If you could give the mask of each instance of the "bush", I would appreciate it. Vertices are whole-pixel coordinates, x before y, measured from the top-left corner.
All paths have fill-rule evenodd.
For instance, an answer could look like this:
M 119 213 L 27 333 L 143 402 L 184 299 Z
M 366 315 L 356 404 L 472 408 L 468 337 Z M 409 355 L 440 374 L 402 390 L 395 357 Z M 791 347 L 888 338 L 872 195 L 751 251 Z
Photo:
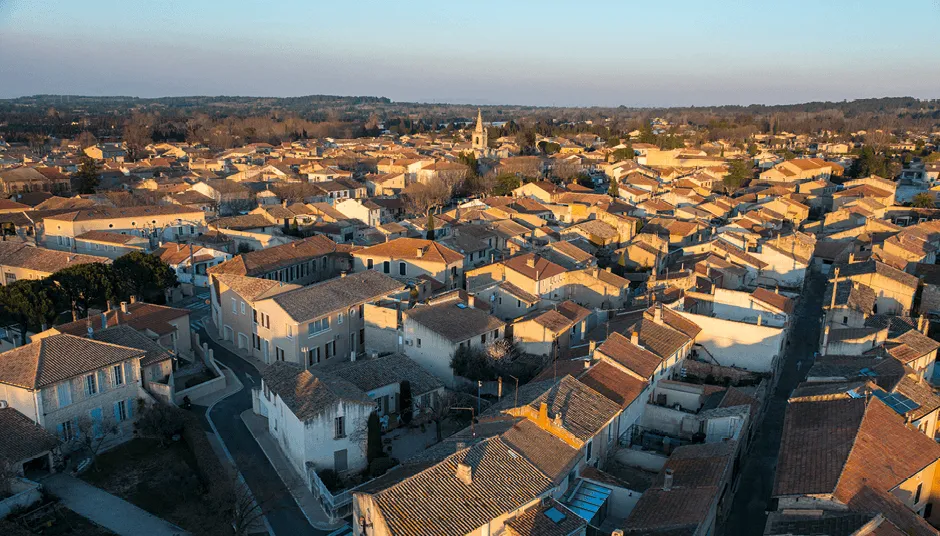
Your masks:
M 375 459 L 370 463 L 368 471 L 371 478 L 373 478 L 384 475 L 390 469 L 397 465 L 396 459 L 389 457 L 381 457 Z
M 369 417 L 367 423 L 367 458 L 370 462 L 375 459 L 380 458 L 383 454 L 383 448 L 381 434 L 381 425 L 377 413 L 372 412 Z
M 183 425 L 183 438 L 188 448 L 192 452 L 201 483 L 208 489 L 213 489 L 220 479 L 224 479 L 228 473 L 215 453 L 197 416 L 177 409 L 182 417 Z
M 330 469 L 326 469 L 316 472 L 322 482 L 331 493 L 342 490 L 343 488 L 343 484 L 337 473 Z

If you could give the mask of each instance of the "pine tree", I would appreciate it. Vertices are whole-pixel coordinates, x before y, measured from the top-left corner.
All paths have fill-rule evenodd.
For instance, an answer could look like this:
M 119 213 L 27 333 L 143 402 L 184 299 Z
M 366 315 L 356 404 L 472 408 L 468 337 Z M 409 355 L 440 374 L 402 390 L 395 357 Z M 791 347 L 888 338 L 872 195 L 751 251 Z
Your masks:
M 618 183 L 616 179 L 611 179 L 611 180 L 608 192 L 609 195 L 614 198 L 619 198 L 619 187 Z
M 426 236 L 427 240 L 434 240 L 435 236 L 435 224 L 433 215 L 429 209 L 427 223 L 426 227 L 427 231 Z

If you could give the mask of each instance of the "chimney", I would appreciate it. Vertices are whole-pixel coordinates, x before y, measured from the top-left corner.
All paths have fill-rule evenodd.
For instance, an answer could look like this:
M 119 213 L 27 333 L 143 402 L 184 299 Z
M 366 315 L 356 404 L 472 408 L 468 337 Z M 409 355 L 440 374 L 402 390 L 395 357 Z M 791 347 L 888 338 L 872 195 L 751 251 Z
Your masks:
M 535 266 L 535 259 L 534 255 L 533 255 L 526 260 L 526 265 L 530 268 L 534 268 Z
M 595 340 L 591 340 L 590 342 L 589 340 L 589 355 L 588 353 L 589 360 L 593 357 L 596 350 L 597 343 Z
M 341 270 L 340 276 L 341 278 L 345 278 L 347 275 L 347 271 L 343 270 L 342 272 Z
M 471 468 L 468 464 L 464 463 L 458 463 L 456 469 L 456 478 L 469 487 L 472 483 L 472 472 Z
M 850 264 L 854 263 L 855 259 L 855 257 L 854 253 L 849 253 L 848 259 L 848 263 Z
M 137 300 L 136 299 L 136 295 L 132 295 L 128 298 L 130 298 L 130 302 L 131 304 L 135 304 Z
M 919 315 L 917 321 L 917 330 L 921 332 L 923 332 L 924 322 L 924 315 Z
M 821 355 L 827 355 L 827 350 L 828 342 L 830 331 L 829 325 L 826 325 L 824 329 L 823 336 L 822 346 L 822 350 Z
M 106 330 L 107 326 L 107 316 L 106 312 L 102 312 L 101 315 L 101 328 Z M 110 311 L 110 306 L 109 309 Z
M 123 300 L 120 304 L 120 308 L 122 313 L 125 314 L 129 313 L 128 312 L 127 302 L 123 302 Z
M 639 342 L 638 333 L 636 330 L 632 331 L 630 339 L 631 343 L 635 346 L 639 346 Z
M 662 490 L 665 491 L 669 491 L 672 489 L 673 481 L 674 474 L 673 469 L 666 469 L 664 475 Z
M 759 314 L 757 318 L 757 326 L 761 326 L 762 324 L 762 314 Z
M 547 405 L 545 402 L 541 402 L 539 408 L 538 421 L 541 426 L 547 425 L 548 421 L 548 412 Z
M 661 325 L 663 324 L 662 315 L 662 305 L 660 302 L 654 309 L 654 319 L 653 317 L 654 322 Z
M 920 318 L 924 320 L 923 323 L 923 327 L 920 331 L 925 335 L 927 335 L 929 329 L 930 323 L 927 319 L 925 319 L 922 314 Z
M 424 250 L 422 247 L 418 247 L 416 250 L 416 257 L 418 258 L 422 258 L 423 256 Z
M 611 273 L 613 268 L 608 266 L 605 270 L 606 272 Z
M 457 443 L 456 441 L 456 447 L 455 451 L 458 452 L 466 448 L 466 443 L 462 441 L 458 441 Z

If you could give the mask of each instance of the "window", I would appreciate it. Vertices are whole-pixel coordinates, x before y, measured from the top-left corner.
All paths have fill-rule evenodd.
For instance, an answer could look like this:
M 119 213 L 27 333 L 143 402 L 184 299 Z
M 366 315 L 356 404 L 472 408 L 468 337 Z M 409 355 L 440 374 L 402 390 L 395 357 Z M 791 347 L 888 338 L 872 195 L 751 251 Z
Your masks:
M 112 380 L 114 386 L 121 386 L 124 382 L 123 373 L 121 365 L 115 365 L 112 369 Z
M 252 320 L 253 324 L 258 324 L 258 314 L 257 310 L 253 309 L 252 310 Z
M 285 324 L 286 328 L 286 332 L 287 338 L 292 338 L 293 336 L 293 334 L 292 325 L 288 324 Z
M 373 259 L 369 258 L 371 259 L 367 259 L 367 269 L 372 270 L 374 266 L 374 264 Z
M 232 308 L 232 312 L 237 314 L 237 302 L 235 298 L 231 298 Z
M 914 495 L 913 504 L 917 505 L 920 501 L 923 483 L 919 483 L 915 491 Z
M 481 335 L 481 344 L 485 344 L 486 342 L 486 334 L 482 334 L 484 335 Z
M 389 274 L 390 272 L 390 261 L 384 261 L 383 264 L 383 271 L 385 274 Z
M 114 403 L 114 413 L 115 421 L 119 423 L 125 421 L 128 417 L 127 410 L 127 406 L 126 401 L 122 400 Z
M 344 417 L 336 417 L 334 420 L 334 439 L 345 438 L 345 428 Z
M 360 318 L 364 318 L 364 304 L 360 304 L 359 307 L 359 316 Z
M 841 322 L 845 325 L 847 325 L 848 321 L 848 316 L 843 316 L 843 322 Z
M 590 460 L 592 456 L 592 450 L 593 444 L 592 440 L 587 442 L 586 451 L 586 460 Z
M 308 350 L 308 366 L 311 366 L 320 362 L 320 347 L 316 347 Z
M 308 326 L 308 336 L 312 337 L 318 334 L 326 331 L 330 329 L 329 317 L 324 317 L 324 318 L 311 322 Z
M 337 323 L 342 326 L 344 318 L 344 314 L 342 313 L 338 313 L 337 318 Z
M 404 262 L 400 262 L 399 265 L 399 271 L 400 275 L 406 275 L 406 263 Z
M 416 340 L 416 347 L 420 348 L 421 346 L 421 340 L 422 339 L 418 338 Z
M 59 435 L 62 440 L 66 442 L 70 442 L 76 438 L 76 433 L 77 429 L 73 421 L 69 420 L 71 421 L 66 421 L 58 425 Z
M 242 301 L 240 305 L 241 307 L 241 314 L 244 315 L 246 314 L 246 305 L 244 301 Z
M 608 424 L 607 429 L 607 438 L 608 442 L 611 442 L 613 438 L 613 422 L 612 422 Z
M 279 347 L 276 347 L 276 360 L 279 361 L 285 361 L 285 354 L 284 350 Z
M 88 374 L 85 378 L 85 392 L 86 396 L 90 396 L 95 394 L 98 392 L 96 378 L 94 374 Z

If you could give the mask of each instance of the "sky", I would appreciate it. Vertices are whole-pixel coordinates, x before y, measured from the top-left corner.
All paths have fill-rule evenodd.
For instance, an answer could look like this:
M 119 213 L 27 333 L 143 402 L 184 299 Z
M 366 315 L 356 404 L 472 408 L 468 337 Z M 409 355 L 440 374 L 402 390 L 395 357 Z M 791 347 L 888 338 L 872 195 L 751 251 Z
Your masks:
M 940 98 L 940 0 L 690 1 L 651 1 L 407 0 L 403 2 L 360 0 L 281 0 L 277 1 L 175 0 L 0 0 L 0 98 L 39 94 L 159 96 L 210 95 L 293 96 L 316 94 L 384 96 L 396 101 L 555 106 L 674 106 L 736 104 L 777 104 L 890 96 Z

